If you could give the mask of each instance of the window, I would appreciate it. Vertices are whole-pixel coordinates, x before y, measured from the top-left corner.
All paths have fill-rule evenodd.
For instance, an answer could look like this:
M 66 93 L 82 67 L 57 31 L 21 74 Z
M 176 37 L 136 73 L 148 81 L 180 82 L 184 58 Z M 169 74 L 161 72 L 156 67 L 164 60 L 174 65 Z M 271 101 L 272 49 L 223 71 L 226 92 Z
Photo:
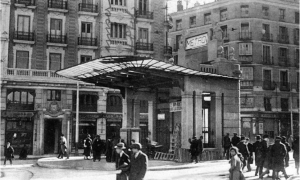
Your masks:
M 267 35 L 270 34 L 270 25 L 268 24 L 264 24 L 262 25 L 263 29 L 263 34 Z
M 280 84 L 281 86 L 288 87 L 289 86 L 288 83 L 289 85 L 288 80 L 288 71 L 280 71 Z
M 148 43 L 149 39 L 148 35 L 149 37 L 149 30 L 146 28 L 139 28 L 138 41 L 138 42 L 147 43 Z
M 175 49 L 177 51 L 179 49 L 180 45 L 181 37 L 183 36 L 179 35 L 176 35 Z
M 242 75 L 241 79 L 244 80 L 253 80 L 253 67 L 241 67 Z
M 282 20 L 286 19 L 285 18 L 285 9 L 279 9 L 280 15 L 279 19 Z
M 288 51 L 287 48 L 279 48 L 279 57 L 282 58 L 287 58 L 288 53 L 286 52 Z
M 296 42 L 297 40 L 299 44 L 299 29 L 297 28 L 295 29 L 294 30 L 294 39 Z
M 205 14 L 204 15 L 204 24 L 211 24 L 211 13 L 207 13 Z
M 271 74 L 271 70 L 264 69 L 263 72 L 263 81 L 266 82 L 271 82 L 272 81 Z
M 59 90 L 47 90 L 47 101 L 61 101 L 61 91 Z
M 127 25 L 125 24 L 115 23 L 111 23 L 111 37 L 114 38 L 126 39 L 126 35 L 127 31 L 126 32 Z
M 82 22 L 81 27 L 81 37 L 87 37 L 91 38 L 92 36 L 92 23 L 86 22 Z
M 148 113 L 148 101 L 146 100 L 140 100 L 140 113 Z
M 288 35 L 288 31 L 286 27 L 280 26 L 279 27 L 279 34 L 280 36 L 284 36 Z
M 239 43 L 239 55 L 252 55 L 252 43 Z
M 178 55 L 175 55 L 174 58 L 174 65 L 178 65 Z
M 295 49 L 295 62 L 298 63 L 299 63 L 299 49 Z
M 28 32 L 26 33 L 30 32 L 30 16 L 18 15 L 17 29 L 18 33 L 23 32 Z
M 220 11 L 220 21 L 228 20 L 227 19 L 227 9 L 224 9 Z
M 111 1 L 111 5 L 117 5 L 122 6 L 126 6 L 126 0 L 111 0 L 110 3 Z
M 35 91 L 33 90 L 12 89 L 8 89 L 7 92 L 7 110 L 34 110 L 34 101 Z
M 299 24 L 299 12 L 295 12 L 295 23 L 298 24 Z
M 82 55 L 80 57 L 80 63 L 84 63 L 88 62 L 92 60 L 92 56 Z
M 192 16 L 194 17 L 190 17 L 190 27 L 192 27 L 196 25 L 196 16 Z
M 29 69 L 29 51 L 16 51 L 16 63 L 15 67 L 17 68 L 24 69 Z
M 50 21 L 50 30 L 51 36 L 58 36 L 62 35 L 62 20 L 60 19 L 55 19 L 51 18 Z
M 139 0 L 139 9 L 140 13 L 145 14 L 145 12 L 149 10 L 148 7 L 149 7 L 148 4 L 148 0 Z
M 116 95 L 108 95 L 107 102 L 107 112 L 122 112 L 122 98 L 120 96 Z
M 182 20 L 176 20 L 176 30 L 181 30 L 182 28 Z
M 224 58 L 228 59 L 229 57 L 229 55 L 228 46 L 225 46 L 223 47 L 224 51 Z
M 244 17 L 248 17 L 249 15 L 249 6 L 247 5 L 242 5 L 241 8 L 241 16 Z
M 222 34 L 222 39 L 224 40 L 229 38 L 228 35 L 227 28 L 226 24 L 225 26 L 221 26 Z
M 60 70 L 61 68 L 61 54 L 57 53 L 50 53 L 49 56 L 50 56 L 49 61 L 50 59 L 49 64 L 49 70 L 55 70 L 53 71 Z
M 271 61 L 271 46 L 263 45 L 263 62 L 269 64 L 273 63 Z
M 242 23 L 241 26 L 241 30 L 242 34 L 244 32 L 249 32 L 249 23 Z
M 268 7 L 264 7 L 263 5 L 262 10 L 263 16 L 267 17 L 268 15 L 269 17 L 269 8 Z
M 265 111 L 272 111 L 271 98 L 272 97 L 264 97 L 264 105 Z
M 288 111 L 289 107 L 289 102 L 288 104 L 289 99 L 287 98 L 281 98 L 281 107 L 282 111 Z

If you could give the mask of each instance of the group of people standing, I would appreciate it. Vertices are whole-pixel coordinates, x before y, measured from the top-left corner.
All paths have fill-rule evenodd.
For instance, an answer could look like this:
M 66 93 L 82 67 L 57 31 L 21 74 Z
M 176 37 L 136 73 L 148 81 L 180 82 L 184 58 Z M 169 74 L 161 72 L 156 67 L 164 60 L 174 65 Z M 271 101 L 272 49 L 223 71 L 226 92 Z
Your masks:
M 230 180 L 237 180 L 244 179 L 243 173 L 243 169 L 247 166 L 248 171 L 251 171 L 251 165 L 249 165 L 253 163 L 253 156 L 254 154 L 256 167 L 255 175 L 262 179 L 266 175 L 270 173 L 270 170 L 273 170 L 272 179 L 279 179 L 279 172 L 281 171 L 284 175 L 287 180 L 288 176 L 284 168 L 289 166 L 289 153 L 293 148 L 293 157 L 295 160 L 295 165 L 298 175 L 299 173 L 299 136 L 295 137 L 289 144 L 285 136 L 281 136 L 283 137 L 277 136 L 275 139 L 275 143 L 270 145 L 269 136 L 264 134 L 262 138 L 259 134 L 256 137 L 256 142 L 252 144 L 249 140 L 250 139 L 243 136 L 239 137 L 236 132 L 230 140 L 229 133 L 223 138 L 224 155 L 228 160 L 230 157 L 230 162 L 231 166 L 230 170 Z
M 203 146 L 203 136 L 200 136 L 200 137 L 198 140 L 196 136 L 195 136 L 191 139 L 189 139 L 190 147 L 191 158 L 191 162 L 193 162 L 195 159 L 195 163 L 198 163 L 198 157 L 199 155 L 199 160 L 203 159 L 202 158 Z
M 96 137 L 92 140 L 90 135 L 88 134 L 86 139 L 84 139 L 84 159 L 90 160 L 89 159 L 90 156 L 91 158 L 91 151 L 93 154 L 93 161 L 95 162 L 96 160 L 101 161 L 101 154 L 104 146 L 101 139 L 100 140 L 100 135 L 96 135 Z

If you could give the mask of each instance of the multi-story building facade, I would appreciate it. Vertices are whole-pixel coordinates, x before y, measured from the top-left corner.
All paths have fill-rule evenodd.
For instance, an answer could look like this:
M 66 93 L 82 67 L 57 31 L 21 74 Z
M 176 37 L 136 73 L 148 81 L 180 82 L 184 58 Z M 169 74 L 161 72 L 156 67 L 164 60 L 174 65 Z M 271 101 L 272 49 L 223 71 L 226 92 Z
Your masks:
M 215 32 L 221 31 L 222 35 L 221 39 L 225 57 L 228 57 L 230 46 L 236 50 L 235 57 L 240 63 L 243 74 L 240 84 L 241 98 L 241 134 L 253 138 L 258 134 L 269 134 L 272 140 L 277 135 L 290 135 L 292 120 L 294 134 L 299 134 L 299 23 L 299 1 L 295 0 L 266 0 L 262 1 L 254 0 L 246 0 L 242 1 L 236 0 L 219 0 L 211 3 L 200 5 L 198 2 L 194 7 L 183 10 L 182 1 L 178 0 L 178 11 L 170 15 L 173 21 L 173 27 L 170 31 L 169 36 L 172 40 L 173 48 L 173 55 L 176 63 L 180 65 L 185 64 L 184 60 L 179 58 L 178 49 L 186 46 L 185 39 L 191 34 L 200 34 L 208 33 L 212 41 Z M 190 54 L 196 64 L 203 63 L 212 59 L 200 57 Z M 217 53 L 217 49 L 211 49 L 208 47 L 208 53 Z M 200 56 L 208 56 L 204 54 Z
M 10 140 L 17 151 L 26 143 L 30 154 L 48 154 L 57 152 L 59 133 L 65 134 L 69 144 L 69 150 L 73 152 L 75 147 L 76 95 L 79 91 L 79 148 L 87 133 L 93 135 L 100 134 L 102 139 L 106 139 L 119 136 L 120 126 L 122 122 L 122 98 L 118 91 L 70 80 L 57 75 L 54 71 L 90 61 L 101 56 L 128 55 L 136 55 L 151 56 L 162 60 L 169 56 L 164 50 L 165 44 L 164 22 L 165 15 L 161 8 L 165 5 L 165 1 L 143 0 L 136 1 L 122 0 L 78 0 L 74 1 L 56 0 L 39 1 L 35 0 L 16 0 L 9 3 L 6 12 L 7 21 L 6 31 L 9 35 L 6 57 L 2 57 L 1 64 L 3 75 L 1 79 L 1 145 Z M 148 136 L 147 113 L 148 102 L 141 102 L 141 108 L 146 110 L 141 111 L 141 125 L 144 136 Z M 5 42 L 1 40 L 2 46 Z

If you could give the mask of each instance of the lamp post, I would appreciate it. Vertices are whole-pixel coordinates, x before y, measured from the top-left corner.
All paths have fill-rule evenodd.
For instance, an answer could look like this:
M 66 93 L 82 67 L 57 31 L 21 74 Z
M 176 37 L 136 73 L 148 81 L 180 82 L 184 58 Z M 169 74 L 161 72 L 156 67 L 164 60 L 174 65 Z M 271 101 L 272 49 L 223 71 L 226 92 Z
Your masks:
M 80 155 L 78 153 L 78 147 L 79 131 L 79 82 L 77 82 L 76 98 L 76 118 L 75 133 L 75 154 L 76 156 Z

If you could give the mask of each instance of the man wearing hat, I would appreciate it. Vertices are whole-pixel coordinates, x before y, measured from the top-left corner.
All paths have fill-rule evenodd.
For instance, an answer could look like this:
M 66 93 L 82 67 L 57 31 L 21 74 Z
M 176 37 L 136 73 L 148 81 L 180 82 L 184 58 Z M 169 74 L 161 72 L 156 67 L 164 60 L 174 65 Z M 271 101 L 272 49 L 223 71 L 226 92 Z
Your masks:
M 232 146 L 235 146 L 235 148 L 240 141 L 241 141 L 239 137 L 238 138 L 237 133 L 233 133 L 233 136 L 231 140 Z
M 92 144 L 93 156 L 93 160 L 94 162 L 98 159 L 100 162 L 101 158 L 102 145 L 103 147 L 102 142 L 100 138 L 100 135 L 96 135 L 96 138 L 93 140 Z
M 192 140 L 190 139 L 188 140 L 190 144 L 191 161 L 192 163 L 195 158 L 195 163 L 198 163 L 198 157 L 197 157 L 199 153 L 198 146 L 198 141 L 195 135 L 192 139 Z
M 130 160 L 129 162 L 129 157 L 124 151 L 126 148 L 124 144 L 125 143 L 118 143 L 115 147 L 117 155 L 116 158 L 116 168 L 117 170 L 121 170 L 121 173 L 119 174 L 117 174 L 117 180 L 127 180 L 127 174 L 129 170 Z
M 131 163 L 130 167 L 129 180 L 143 180 L 145 176 L 147 170 L 148 164 L 148 159 L 147 155 L 142 152 L 141 149 L 142 147 L 140 143 L 133 143 L 131 147 L 133 153 L 131 157 Z
M 285 146 L 282 142 L 281 144 L 281 137 L 277 136 L 275 139 L 275 143 L 272 147 L 271 151 L 271 155 L 273 164 L 273 171 L 276 172 L 272 174 L 275 174 L 275 178 L 274 176 L 273 178 L 277 179 L 279 171 L 282 171 L 284 174 L 286 179 L 288 178 L 287 173 L 286 175 L 284 164 L 285 166 L 285 157 L 287 153 L 287 151 Z

